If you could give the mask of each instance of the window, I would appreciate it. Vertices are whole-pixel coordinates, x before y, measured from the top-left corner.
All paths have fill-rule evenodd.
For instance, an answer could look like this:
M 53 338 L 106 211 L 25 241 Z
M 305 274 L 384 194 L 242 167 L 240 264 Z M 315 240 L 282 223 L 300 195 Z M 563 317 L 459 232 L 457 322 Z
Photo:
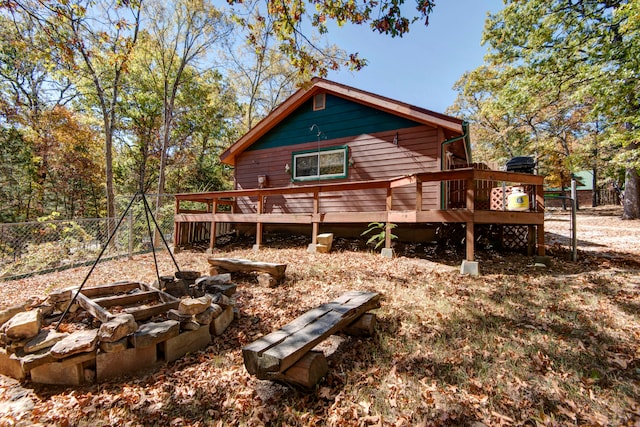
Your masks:
M 294 152 L 292 161 L 293 165 L 293 181 L 299 181 L 317 179 L 328 179 L 347 178 L 347 172 L 348 147 L 338 147 L 323 149 L 316 151 Z
M 325 93 L 320 93 L 322 94 L 318 94 L 313 97 L 313 111 L 317 111 L 326 109 L 325 108 L 325 102 L 326 98 L 325 97 Z

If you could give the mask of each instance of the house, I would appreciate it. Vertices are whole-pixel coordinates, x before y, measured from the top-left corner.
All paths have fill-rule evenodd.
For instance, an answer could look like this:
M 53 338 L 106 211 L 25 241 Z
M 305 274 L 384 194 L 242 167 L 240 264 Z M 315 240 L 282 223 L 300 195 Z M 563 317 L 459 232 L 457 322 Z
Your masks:
M 209 233 L 206 228 L 219 222 L 256 225 L 256 245 L 260 244 L 263 225 L 312 225 L 313 241 L 321 225 L 359 225 L 362 231 L 368 222 L 406 224 L 426 224 L 452 222 L 466 224 L 467 237 L 472 237 L 474 220 L 483 223 L 495 219 L 475 213 L 477 209 L 490 209 L 492 188 L 496 187 L 494 178 L 531 184 L 532 191 L 543 184 L 541 176 L 473 169 L 470 150 L 469 129 L 460 119 L 417 107 L 327 80 L 315 78 L 307 88 L 300 89 L 222 154 L 221 161 L 234 167 L 234 191 L 177 195 L 176 236 L 180 244 L 208 233 L 212 247 L 215 243 L 215 233 Z M 534 212 L 510 213 L 509 222 L 542 227 L 542 210 Z M 208 207 L 199 211 L 182 209 L 181 203 L 185 201 L 204 203 Z M 542 207 L 542 190 L 537 195 L 532 192 L 534 210 Z M 181 226 L 189 224 L 190 228 L 182 233 Z
M 323 79 L 314 79 L 310 87 L 297 92 L 221 155 L 221 161 L 234 167 L 235 188 L 242 189 L 305 186 L 323 183 L 353 182 L 388 179 L 410 174 L 446 170 L 471 163 L 467 126 L 459 119 L 409 105 Z M 374 210 L 383 208 L 384 199 L 379 197 L 380 190 L 362 191 L 356 200 L 346 197 L 334 197 L 323 202 L 324 210 L 330 212 Z M 306 210 L 293 196 L 285 201 L 271 196 L 266 202 L 266 209 L 274 213 L 293 213 Z M 424 191 L 423 200 L 426 209 L 441 208 L 443 201 L 439 183 L 433 182 Z M 254 204 L 238 203 L 238 212 L 252 212 Z M 408 205 L 407 198 L 399 197 L 395 202 L 402 206 Z

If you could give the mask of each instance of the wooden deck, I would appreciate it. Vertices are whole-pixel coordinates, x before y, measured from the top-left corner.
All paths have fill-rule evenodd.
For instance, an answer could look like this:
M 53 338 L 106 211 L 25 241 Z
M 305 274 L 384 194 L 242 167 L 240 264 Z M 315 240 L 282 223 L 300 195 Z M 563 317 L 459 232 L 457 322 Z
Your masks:
M 303 186 L 182 194 L 176 196 L 175 228 L 174 241 L 177 246 L 208 235 L 211 248 L 215 247 L 215 234 L 216 224 L 227 223 L 247 223 L 256 224 L 256 245 L 262 244 L 263 224 L 309 224 L 312 228 L 312 243 L 315 244 L 320 224 L 332 223 L 339 224 L 380 222 L 390 224 L 425 223 L 465 223 L 466 237 L 466 258 L 471 262 L 474 258 L 475 224 L 529 225 L 530 235 L 535 230 L 538 255 L 545 255 L 544 232 L 544 197 L 542 176 L 508 172 L 465 168 L 448 171 L 423 173 L 384 180 L 309 185 Z M 386 190 L 385 209 L 374 211 L 330 212 L 322 210 L 322 198 L 337 194 L 349 194 L 371 189 Z M 525 186 L 531 201 L 531 208 L 528 212 L 506 211 L 501 201 L 492 200 L 505 186 Z M 265 209 L 265 200 L 270 197 L 281 197 L 284 201 L 284 196 L 292 196 L 309 199 L 309 210 L 304 212 L 272 213 Z M 424 183 L 440 182 L 442 192 L 441 209 L 424 209 L 422 188 Z M 407 188 L 414 190 L 415 209 L 394 210 L 394 191 L 401 188 L 406 196 Z M 235 213 L 235 205 L 238 198 L 250 199 L 256 208 L 250 213 Z M 195 209 L 186 202 L 194 202 L 205 208 Z M 384 246 L 391 248 L 390 232 Z

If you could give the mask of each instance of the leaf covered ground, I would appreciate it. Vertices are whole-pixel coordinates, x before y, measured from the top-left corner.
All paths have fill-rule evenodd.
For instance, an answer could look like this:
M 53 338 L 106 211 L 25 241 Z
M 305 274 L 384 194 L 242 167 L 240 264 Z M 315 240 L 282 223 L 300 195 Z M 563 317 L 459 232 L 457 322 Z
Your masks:
M 368 251 L 338 250 L 328 254 L 308 254 L 305 245 L 275 244 L 256 253 L 244 246 L 223 249 L 218 255 L 288 264 L 286 282 L 277 288 L 260 287 L 253 275 L 238 276 L 237 302 L 241 316 L 207 348 L 137 377 L 77 388 L 51 387 L 0 377 L 0 425 L 120 426 L 291 425 L 380 426 L 447 425 L 640 425 L 640 222 L 619 220 L 615 212 L 587 211 L 579 215 L 579 261 L 568 261 L 568 216 L 562 212 L 547 217 L 547 241 L 552 260 L 551 268 L 534 267 L 530 257 L 493 251 L 479 252 L 481 277 L 460 276 L 461 250 L 398 247 L 398 257 L 388 260 Z M 383 293 L 377 333 L 370 339 L 335 336 L 327 343 L 329 374 L 311 394 L 252 377 L 244 370 L 241 347 L 283 325 L 313 307 L 354 289 Z M 4 306 L 81 282 L 88 269 L 84 268 L 2 284 Z M 128 279 L 152 282 L 156 276 L 151 254 L 99 265 L 88 285 Z M 176 255 L 182 270 L 208 271 L 207 255 L 196 251 Z M 165 252 L 160 255 L 161 274 L 173 274 L 172 260 Z

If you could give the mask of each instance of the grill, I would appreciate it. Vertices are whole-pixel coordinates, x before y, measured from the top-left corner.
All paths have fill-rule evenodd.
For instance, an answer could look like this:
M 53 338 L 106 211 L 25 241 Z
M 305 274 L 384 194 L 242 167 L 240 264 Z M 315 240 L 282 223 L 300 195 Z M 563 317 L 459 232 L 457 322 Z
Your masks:
M 515 172 L 533 174 L 535 166 L 535 162 L 533 158 L 528 156 L 520 156 L 511 158 L 506 164 L 506 171 L 511 172 Z

